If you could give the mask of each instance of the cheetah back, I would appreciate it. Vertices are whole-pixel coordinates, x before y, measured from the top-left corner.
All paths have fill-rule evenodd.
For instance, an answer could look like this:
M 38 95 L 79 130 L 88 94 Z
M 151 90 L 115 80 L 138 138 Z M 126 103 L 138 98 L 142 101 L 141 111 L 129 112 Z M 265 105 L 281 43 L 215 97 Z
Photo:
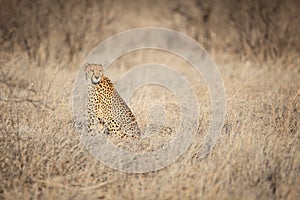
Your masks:
M 140 130 L 136 121 L 136 119 L 131 110 L 127 105 L 126 103 L 119 94 L 115 89 L 112 98 L 113 98 L 112 103 L 113 101 L 112 108 L 112 112 L 113 116 L 116 121 L 116 123 L 120 125 L 121 131 L 126 132 L 126 134 L 133 136 L 136 135 L 136 136 L 140 136 Z

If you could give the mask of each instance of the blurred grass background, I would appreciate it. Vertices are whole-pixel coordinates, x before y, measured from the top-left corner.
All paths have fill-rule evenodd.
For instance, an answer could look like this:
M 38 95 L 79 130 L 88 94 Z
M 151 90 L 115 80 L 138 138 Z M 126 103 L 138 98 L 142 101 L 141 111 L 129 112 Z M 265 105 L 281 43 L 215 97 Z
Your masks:
M 153 1 L 101 1 L 23 0 L 0 0 L 0 9 L 0 199 L 125 199 L 300 199 L 300 131 L 299 127 L 300 113 L 300 57 L 300 25 L 300 2 L 296 0 L 252 1 L 217 0 L 207 1 L 200 0 L 182 1 L 177 0 Z M 126 174 L 106 167 L 96 160 L 86 151 L 73 127 L 71 107 L 72 88 L 80 63 L 97 44 L 112 35 L 126 30 L 146 26 L 155 26 L 169 28 L 183 32 L 197 41 L 203 46 L 217 63 L 225 85 L 227 96 L 227 109 L 226 120 L 221 137 L 216 147 L 206 160 L 198 161 L 195 157 L 201 145 L 201 140 L 207 129 L 210 117 L 210 107 L 209 94 L 201 77 L 194 77 L 182 61 L 159 52 L 146 51 L 133 53 L 120 58 L 114 65 L 112 76 L 118 77 L 132 66 L 148 62 L 163 62 L 187 74 L 202 105 L 198 131 L 199 135 L 187 153 L 172 165 L 159 171 L 143 174 Z M 148 94 L 149 89 L 145 89 L 144 104 L 152 101 L 154 93 Z M 133 108 L 143 120 L 142 106 L 134 103 Z

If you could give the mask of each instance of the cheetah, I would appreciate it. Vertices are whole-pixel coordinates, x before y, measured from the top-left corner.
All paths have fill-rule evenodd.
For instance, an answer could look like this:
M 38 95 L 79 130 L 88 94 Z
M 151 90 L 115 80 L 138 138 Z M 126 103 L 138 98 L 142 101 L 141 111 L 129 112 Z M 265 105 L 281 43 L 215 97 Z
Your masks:
M 130 109 L 114 87 L 113 83 L 103 74 L 104 69 L 104 65 L 94 64 L 85 64 L 85 73 L 88 83 L 88 98 L 87 102 L 88 116 L 88 131 L 90 134 L 94 130 L 99 131 L 103 133 L 115 135 L 122 137 L 120 138 L 127 137 L 140 138 L 141 132 L 136 121 L 135 117 Z

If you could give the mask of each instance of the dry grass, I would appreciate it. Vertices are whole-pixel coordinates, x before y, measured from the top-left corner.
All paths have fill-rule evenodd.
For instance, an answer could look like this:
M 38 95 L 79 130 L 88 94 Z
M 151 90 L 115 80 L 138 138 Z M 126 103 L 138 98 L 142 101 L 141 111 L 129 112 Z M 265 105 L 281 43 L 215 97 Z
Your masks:
M 210 1 L 210 3 L 201 0 L 185 2 L 177 1 L 124 1 L 120 2 L 114 1 L 29 1 L 3 0 L 0 9 L 0 184 L 0 199 L 176 199 L 300 199 L 300 103 L 299 14 L 300 6 L 298 1 L 256 1 L 252 3 Z M 92 48 L 105 38 L 120 31 L 142 26 L 156 26 L 172 28 L 184 32 L 204 45 L 217 63 L 225 84 L 227 96 L 227 111 L 226 120 L 221 137 L 217 145 L 207 159 L 199 161 L 195 158 L 209 122 L 210 102 L 208 92 L 202 79 L 187 70 L 180 61 L 162 56 L 156 52 L 140 52 L 135 55 L 128 55 L 117 61 L 111 73 L 115 80 L 131 66 L 148 62 L 163 62 L 173 66 L 188 75 L 202 106 L 199 133 L 190 149 L 175 164 L 156 172 L 141 174 L 129 174 L 113 170 L 98 162 L 83 146 L 78 135 L 73 128 L 71 101 L 73 84 L 80 63 Z M 145 103 L 154 94 L 145 94 Z M 143 108 L 136 104 L 135 108 L 138 113 Z

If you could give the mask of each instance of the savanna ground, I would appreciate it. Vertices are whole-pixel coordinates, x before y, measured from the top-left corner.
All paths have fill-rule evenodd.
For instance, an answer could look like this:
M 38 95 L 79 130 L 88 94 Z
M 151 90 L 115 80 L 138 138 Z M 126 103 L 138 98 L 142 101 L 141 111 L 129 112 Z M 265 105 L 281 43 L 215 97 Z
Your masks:
M 210 199 L 300 199 L 300 61 L 299 54 L 300 48 L 299 1 L 230 1 L 136 1 L 66 1 L 54 0 L 34 1 L 0 0 L 0 163 L 0 199 Z M 182 60 L 166 56 L 163 52 L 147 51 L 136 52 L 125 56 L 116 62 L 110 75 L 114 81 L 131 67 L 149 62 L 165 63 L 186 74 L 193 87 L 201 105 L 198 133 L 188 151 L 175 163 L 159 171 L 141 174 L 133 174 L 117 171 L 105 166 L 95 159 L 83 146 L 78 135 L 73 126 L 72 111 L 72 95 L 73 85 L 80 64 L 94 46 L 109 36 L 128 29 L 147 26 L 154 26 L 170 28 L 185 33 L 203 45 L 218 66 L 223 79 L 227 97 L 226 121 L 219 141 L 207 159 L 197 160 L 197 153 L 208 127 L 210 116 L 210 105 L 209 94 L 203 80 L 189 71 Z M 159 97 L 154 88 L 144 89 L 139 92 L 143 101 L 133 101 L 132 107 L 137 115 L 140 125 L 144 123 L 142 110 L 148 106 L 151 100 Z M 169 104 L 166 97 L 162 103 Z

